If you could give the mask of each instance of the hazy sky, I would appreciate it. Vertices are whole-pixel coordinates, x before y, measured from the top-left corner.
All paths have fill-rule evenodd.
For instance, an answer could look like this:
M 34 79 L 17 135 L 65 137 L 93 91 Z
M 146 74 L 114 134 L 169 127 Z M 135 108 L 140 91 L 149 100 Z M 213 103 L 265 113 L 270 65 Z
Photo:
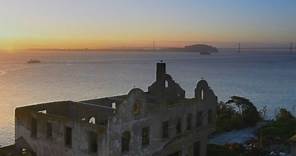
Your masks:
M 296 41 L 296 0 L 0 0 L 0 49 L 5 48 L 9 49 L 16 48 L 81 48 L 86 47 L 90 48 L 144 46 L 150 46 L 154 39 L 159 46 L 178 45 L 194 41 L 199 42 L 285 42 Z

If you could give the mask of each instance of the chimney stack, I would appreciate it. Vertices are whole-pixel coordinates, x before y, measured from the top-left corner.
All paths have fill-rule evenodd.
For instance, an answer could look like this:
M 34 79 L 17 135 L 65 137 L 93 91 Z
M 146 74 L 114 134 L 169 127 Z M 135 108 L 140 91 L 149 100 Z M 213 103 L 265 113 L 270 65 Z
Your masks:
M 157 83 L 158 82 L 162 82 L 163 80 L 163 84 L 164 83 L 166 71 L 166 65 L 162 60 L 158 63 L 157 63 L 156 78 Z

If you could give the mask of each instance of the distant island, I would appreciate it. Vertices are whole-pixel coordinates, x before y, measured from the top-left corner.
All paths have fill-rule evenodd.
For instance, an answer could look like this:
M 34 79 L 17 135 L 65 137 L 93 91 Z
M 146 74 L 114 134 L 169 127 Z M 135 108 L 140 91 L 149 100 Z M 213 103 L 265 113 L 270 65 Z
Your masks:
M 217 48 L 210 45 L 202 44 L 196 44 L 192 45 L 189 45 L 182 48 L 170 48 L 162 49 L 168 51 L 173 51 L 188 52 L 195 52 L 203 54 L 217 53 L 218 51 L 218 49 Z
M 182 47 L 177 47 L 159 48 L 119 48 L 101 49 L 91 49 L 87 48 L 75 49 L 54 48 L 49 49 L 35 48 L 26 49 L 26 50 L 35 51 L 88 51 L 92 52 L 97 51 L 136 51 L 148 51 L 167 52 L 196 52 L 202 54 L 206 54 L 217 53 L 218 51 L 219 50 L 215 47 L 210 45 L 202 44 L 192 44 L 194 45 L 190 45 Z

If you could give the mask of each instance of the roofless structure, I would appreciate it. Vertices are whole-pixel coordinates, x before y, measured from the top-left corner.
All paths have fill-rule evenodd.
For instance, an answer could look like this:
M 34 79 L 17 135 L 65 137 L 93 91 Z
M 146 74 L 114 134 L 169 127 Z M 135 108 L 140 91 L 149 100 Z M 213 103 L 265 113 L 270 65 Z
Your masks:
M 15 145 L 4 148 L 4 151 L 17 154 L 27 154 L 41 156 L 206 156 L 206 150 L 208 135 L 213 132 L 215 128 L 217 99 L 213 91 L 205 80 L 199 81 L 195 87 L 195 98 L 186 98 L 184 90 L 173 79 L 170 75 L 166 73 L 166 64 L 162 62 L 157 63 L 156 80 L 149 88 L 147 92 L 137 88 L 130 90 L 127 95 L 109 97 L 76 102 L 72 101 L 64 101 L 40 104 L 17 108 L 15 111 Z

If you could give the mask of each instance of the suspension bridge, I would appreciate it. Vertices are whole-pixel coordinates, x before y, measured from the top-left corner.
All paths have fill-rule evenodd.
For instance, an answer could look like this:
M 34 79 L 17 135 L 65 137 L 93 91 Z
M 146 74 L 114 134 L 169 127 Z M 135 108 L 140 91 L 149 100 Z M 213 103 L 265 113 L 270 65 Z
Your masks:
M 289 45 L 285 47 L 286 46 L 278 47 L 264 47 L 266 46 L 262 47 L 245 47 L 241 45 L 243 44 L 239 43 L 237 44 L 237 48 L 236 48 L 238 53 L 242 52 L 244 50 L 282 50 L 286 51 L 293 52 L 295 51 L 296 47 L 294 44 L 295 43 L 290 43 Z

